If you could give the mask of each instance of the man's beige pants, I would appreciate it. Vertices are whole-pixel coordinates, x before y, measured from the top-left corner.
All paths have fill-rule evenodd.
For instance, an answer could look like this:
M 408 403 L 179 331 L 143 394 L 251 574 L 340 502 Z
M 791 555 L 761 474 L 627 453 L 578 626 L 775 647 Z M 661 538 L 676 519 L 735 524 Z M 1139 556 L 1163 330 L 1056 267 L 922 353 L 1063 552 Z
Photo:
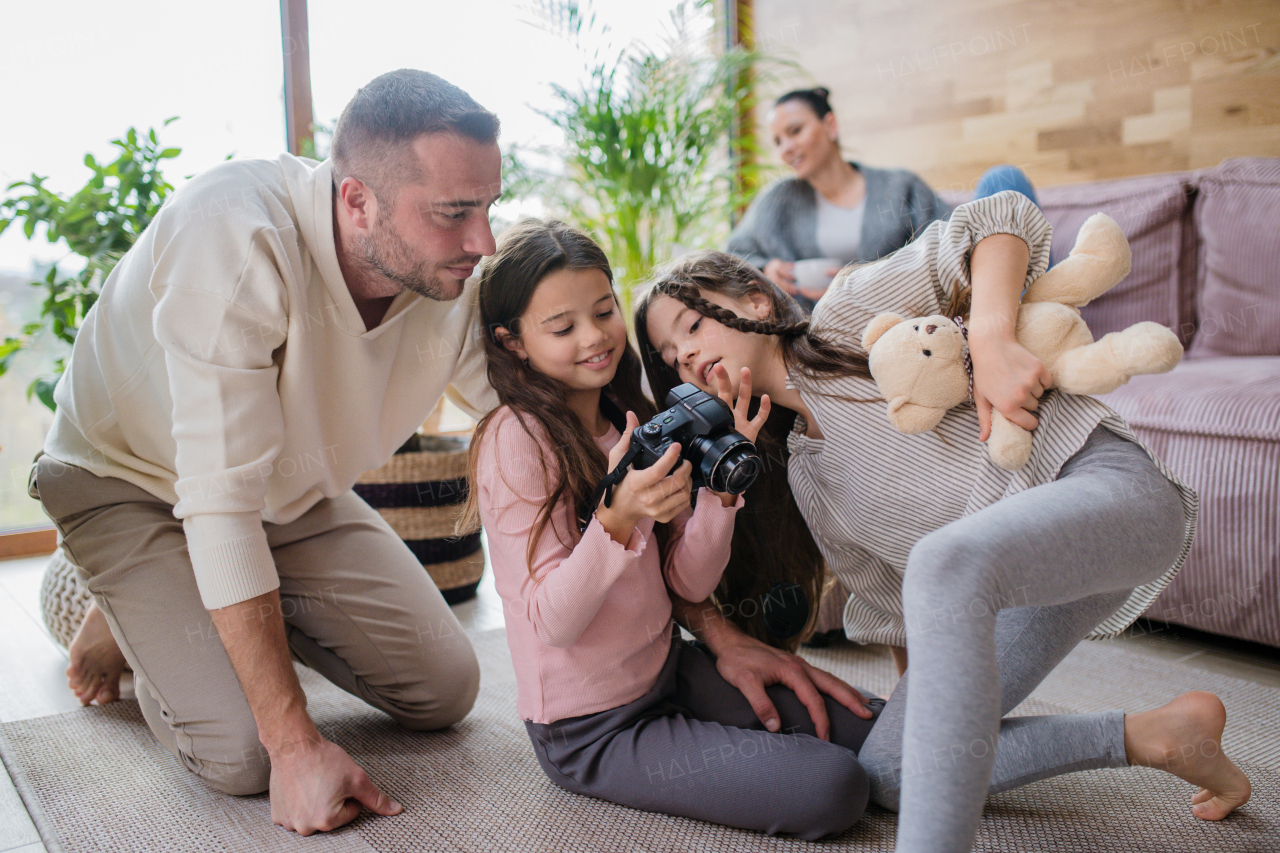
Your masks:
M 171 505 L 122 480 L 100 477 L 42 454 L 33 469 L 30 487 L 58 528 L 65 551 L 101 609 L 134 674 L 136 694 L 144 716 L 157 738 L 188 768 L 217 789 L 232 794 L 254 794 L 268 789 L 270 766 L 247 701 L 216 629 L 197 589 L 181 521 L 175 519 Z M 421 565 L 380 516 L 352 492 L 321 501 L 296 521 L 279 525 L 263 523 L 280 578 L 281 608 L 292 655 L 336 685 L 415 730 L 439 729 L 460 720 L 471 708 L 479 688 L 479 666 L 467 636 Z

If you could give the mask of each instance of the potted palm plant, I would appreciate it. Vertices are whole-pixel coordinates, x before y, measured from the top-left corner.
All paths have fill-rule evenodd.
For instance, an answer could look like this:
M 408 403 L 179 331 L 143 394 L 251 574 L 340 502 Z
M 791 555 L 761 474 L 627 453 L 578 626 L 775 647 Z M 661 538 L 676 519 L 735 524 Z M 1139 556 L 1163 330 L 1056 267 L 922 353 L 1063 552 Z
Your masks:
M 714 49 L 712 3 L 684 2 L 672 12 L 669 35 L 656 45 L 633 43 L 615 50 L 606 24 L 575 0 L 543 4 L 543 23 L 572 43 L 584 58 L 584 76 L 578 85 L 552 84 L 554 107 L 539 112 L 564 135 L 564 150 L 541 153 L 558 168 L 535 169 L 528 158 L 514 164 L 518 187 L 541 198 L 550 212 L 593 234 L 611 260 L 624 308 L 629 312 L 633 290 L 657 266 L 685 250 L 721 246 L 726 241 L 734 212 L 744 204 L 744 188 L 751 184 L 757 170 L 753 138 L 734 136 L 741 115 L 753 105 L 752 76 L 759 76 L 765 57 L 742 46 Z

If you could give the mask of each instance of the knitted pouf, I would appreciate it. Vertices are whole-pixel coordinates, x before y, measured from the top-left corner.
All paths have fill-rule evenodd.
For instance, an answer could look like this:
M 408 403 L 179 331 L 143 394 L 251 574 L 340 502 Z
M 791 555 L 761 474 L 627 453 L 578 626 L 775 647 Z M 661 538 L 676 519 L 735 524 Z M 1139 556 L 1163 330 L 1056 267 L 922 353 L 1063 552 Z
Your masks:
M 74 566 L 67 558 L 60 546 L 52 556 L 44 572 L 40 593 L 42 613 L 46 626 L 56 640 L 65 647 L 69 646 L 93 601 L 92 595 L 76 576 Z
M 454 526 L 467 499 L 467 439 L 419 434 L 414 436 L 381 468 L 362 474 L 353 490 L 379 512 L 420 561 L 449 604 L 455 604 L 473 597 L 483 572 L 484 558 L 479 528 L 458 538 L 454 536 Z

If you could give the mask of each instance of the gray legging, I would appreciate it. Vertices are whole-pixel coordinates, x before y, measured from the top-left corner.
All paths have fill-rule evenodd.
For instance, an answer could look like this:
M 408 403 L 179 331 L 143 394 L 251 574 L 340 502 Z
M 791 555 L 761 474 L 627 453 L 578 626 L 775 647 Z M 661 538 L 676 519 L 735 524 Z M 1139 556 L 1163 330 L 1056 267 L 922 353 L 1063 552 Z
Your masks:
M 903 589 L 910 679 L 902 678 L 858 755 L 871 779 L 872 801 L 899 810 L 897 852 L 910 853 L 971 850 L 986 794 L 1073 770 L 1124 765 L 1123 713 L 1000 719 L 1027 696 L 1087 633 L 1122 604 L 1134 587 L 1156 580 L 1175 560 L 1183 542 L 1185 520 L 1179 493 L 1138 446 L 1100 427 L 1051 483 L 1028 489 L 921 538 L 909 555 Z

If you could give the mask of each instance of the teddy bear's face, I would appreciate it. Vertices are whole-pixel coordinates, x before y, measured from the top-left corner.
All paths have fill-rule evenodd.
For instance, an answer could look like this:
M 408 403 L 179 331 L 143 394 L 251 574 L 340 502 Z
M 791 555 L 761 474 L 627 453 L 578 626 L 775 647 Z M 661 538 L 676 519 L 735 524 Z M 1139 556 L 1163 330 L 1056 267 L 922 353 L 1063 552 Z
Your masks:
M 869 348 L 869 368 L 881 392 L 889 403 L 888 416 L 898 430 L 913 433 L 934 428 L 947 410 L 968 399 L 968 376 L 963 365 L 964 341 L 962 332 L 952 320 L 941 315 L 905 320 L 889 315 L 880 315 L 869 327 L 864 340 Z
M 968 380 L 963 368 L 964 339 L 961 330 L 952 320 L 940 315 L 902 321 L 881 335 L 875 342 L 869 354 L 870 369 L 878 385 L 887 398 L 905 394 L 918 404 L 951 407 L 967 398 Z

